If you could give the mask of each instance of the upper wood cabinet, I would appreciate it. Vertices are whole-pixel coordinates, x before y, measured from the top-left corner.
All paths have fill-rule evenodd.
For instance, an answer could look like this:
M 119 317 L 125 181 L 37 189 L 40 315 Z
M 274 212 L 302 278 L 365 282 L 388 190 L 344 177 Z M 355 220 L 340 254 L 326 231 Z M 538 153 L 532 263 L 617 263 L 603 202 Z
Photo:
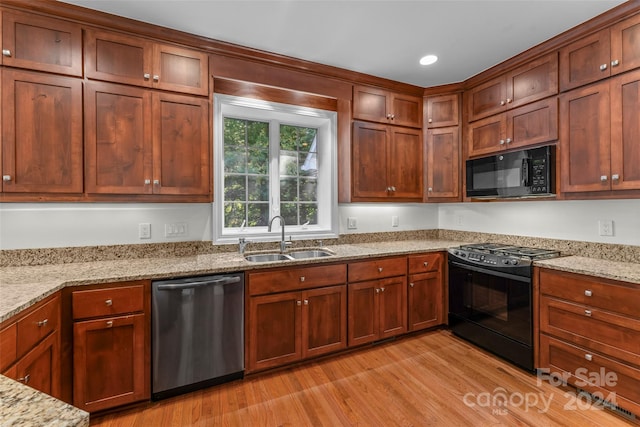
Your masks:
M 610 27 L 572 43 L 560 50 L 560 91 L 565 91 L 640 67 L 640 50 L 637 43 L 640 38 L 640 15 L 636 15 Z
M 203 52 L 171 45 L 156 43 L 147 39 L 111 32 L 88 29 L 85 33 L 85 70 L 88 78 L 109 81 L 205 96 L 208 95 L 208 56 Z
M 2 64 L 6 66 L 17 67 L 75 76 L 82 76 L 82 37 L 81 26 L 75 23 L 36 15 L 4 10 L 2 14 Z
M 450 94 L 446 95 L 426 97 L 426 122 L 428 128 L 432 128 L 456 126 L 459 124 L 459 94 Z
M 473 121 L 536 101 L 558 93 L 558 54 L 554 52 L 524 65 L 502 76 L 484 83 L 469 90 L 465 95 L 468 117 L 468 121 Z
M 75 78 L 14 69 L 5 68 L 2 72 L 2 192 L 45 193 L 81 193 L 83 189 L 82 135 L 82 82 Z
M 511 110 L 505 113 L 485 118 L 469 124 L 467 128 L 467 157 L 491 154 L 505 150 L 519 148 L 558 140 L 558 99 L 554 97 Z
M 392 92 L 381 89 L 371 87 L 355 85 L 353 91 L 353 115 L 354 119 L 364 120 L 397 125 L 420 128 L 422 125 L 422 98 L 414 96 Z
M 354 122 L 352 141 L 352 174 L 353 182 L 352 201 L 421 201 L 423 196 L 423 144 L 420 130 L 362 122 Z
M 85 86 L 85 129 L 86 189 L 87 193 L 198 195 L 209 195 L 211 186 L 209 176 L 210 157 L 208 123 L 208 103 L 206 99 L 161 92 L 153 92 L 146 89 L 99 82 L 87 82 Z
M 443 128 L 431 129 L 427 130 L 427 148 L 426 181 L 427 188 L 426 197 L 427 200 L 447 200 L 452 201 L 460 199 L 460 155 L 459 128 L 456 126 Z
M 640 129 L 638 117 L 640 117 L 640 70 L 592 85 L 570 91 L 560 97 L 561 173 L 561 188 L 563 192 L 581 192 L 640 189 L 640 150 L 637 149 L 640 138 Z

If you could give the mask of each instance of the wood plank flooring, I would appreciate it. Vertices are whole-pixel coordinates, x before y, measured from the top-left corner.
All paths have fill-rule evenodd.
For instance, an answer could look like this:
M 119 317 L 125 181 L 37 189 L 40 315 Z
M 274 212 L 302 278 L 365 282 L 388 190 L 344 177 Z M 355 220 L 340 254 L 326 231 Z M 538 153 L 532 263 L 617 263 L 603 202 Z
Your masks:
M 161 426 L 631 426 L 637 425 L 611 412 L 588 404 L 588 397 L 576 398 L 575 388 L 557 387 L 543 381 L 538 385 L 537 377 L 500 360 L 443 330 L 437 330 L 284 370 L 264 374 L 153 403 L 123 412 L 91 418 L 91 425 L 100 427 Z

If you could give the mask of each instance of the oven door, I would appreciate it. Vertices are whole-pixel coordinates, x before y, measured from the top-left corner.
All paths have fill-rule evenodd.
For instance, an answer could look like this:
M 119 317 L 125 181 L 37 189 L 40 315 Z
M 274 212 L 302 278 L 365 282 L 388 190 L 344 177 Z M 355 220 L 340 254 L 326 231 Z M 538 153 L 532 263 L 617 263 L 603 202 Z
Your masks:
M 532 301 L 531 278 L 493 271 L 480 267 L 465 265 L 449 259 L 449 324 L 454 333 L 527 369 L 533 369 L 532 329 Z

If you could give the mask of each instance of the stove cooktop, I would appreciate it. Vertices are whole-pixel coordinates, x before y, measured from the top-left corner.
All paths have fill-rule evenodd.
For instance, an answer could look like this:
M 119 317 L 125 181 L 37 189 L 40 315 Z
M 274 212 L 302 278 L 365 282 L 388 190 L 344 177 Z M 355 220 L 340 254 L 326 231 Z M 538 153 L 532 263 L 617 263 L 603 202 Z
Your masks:
M 460 245 L 459 249 L 463 249 L 472 252 L 489 254 L 510 257 L 517 257 L 532 260 L 537 260 L 553 258 L 560 256 L 560 251 L 554 250 L 515 246 L 496 243 L 479 243 L 475 244 Z

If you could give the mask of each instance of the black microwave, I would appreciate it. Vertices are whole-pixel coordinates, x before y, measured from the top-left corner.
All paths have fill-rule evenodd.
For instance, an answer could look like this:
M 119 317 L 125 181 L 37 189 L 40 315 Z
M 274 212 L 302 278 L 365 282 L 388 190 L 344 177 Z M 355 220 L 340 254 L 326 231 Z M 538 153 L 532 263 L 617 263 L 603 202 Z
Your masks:
M 466 161 L 466 193 L 467 197 L 503 198 L 533 196 L 546 196 L 555 194 L 555 145 L 541 147 L 505 153 Z

